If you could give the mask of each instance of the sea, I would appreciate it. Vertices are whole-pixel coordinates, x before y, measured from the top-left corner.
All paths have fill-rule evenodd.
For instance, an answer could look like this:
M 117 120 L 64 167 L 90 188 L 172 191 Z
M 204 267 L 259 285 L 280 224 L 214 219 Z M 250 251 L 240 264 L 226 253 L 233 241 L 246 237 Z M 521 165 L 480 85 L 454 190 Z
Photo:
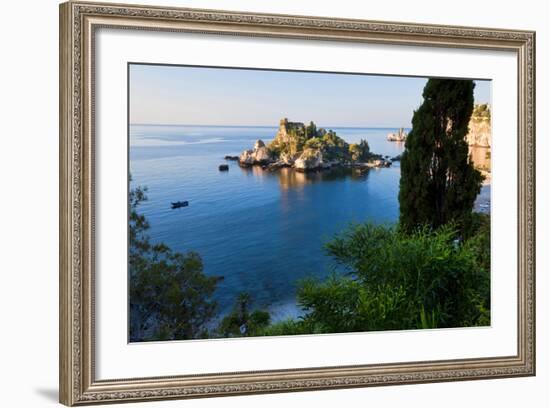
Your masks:
M 278 127 L 224 126 L 136 125 L 129 128 L 129 168 L 132 178 L 130 189 L 138 186 L 147 187 L 148 200 L 139 205 L 139 212 L 147 217 L 151 227 L 149 233 L 151 240 L 156 243 L 163 242 L 178 252 L 196 251 L 202 257 L 205 274 L 223 276 L 214 295 L 222 317 L 231 310 L 239 294 L 246 292 L 252 297 L 253 307 L 270 311 L 273 321 L 298 317 L 302 312 L 296 304 L 296 285 L 306 277 L 321 279 L 338 272 L 338 267 L 325 250 L 325 244 L 354 223 L 370 222 L 391 225 L 397 221 L 399 212 L 398 199 L 400 172 L 399 161 L 388 168 L 372 169 L 364 173 L 351 168 L 303 174 L 288 168 L 272 172 L 259 167 L 241 168 L 237 162 L 224 160 L 225 155 L 239 155 L 243 150 L 252 148 L 256 140 L 260 139 L 267 143 L 274 138 Z M 399 128 L 360 128 L 327 126 L 350 144 L 366 138 L 372 152 L 391 157 L 402 154 L 404 143 L 386 141 L 387 134 Z M 171 209 L 171 201 L 189 201 L 188 207 Z M 218 171 L 219 164 L 229 164 L 229 171 Z

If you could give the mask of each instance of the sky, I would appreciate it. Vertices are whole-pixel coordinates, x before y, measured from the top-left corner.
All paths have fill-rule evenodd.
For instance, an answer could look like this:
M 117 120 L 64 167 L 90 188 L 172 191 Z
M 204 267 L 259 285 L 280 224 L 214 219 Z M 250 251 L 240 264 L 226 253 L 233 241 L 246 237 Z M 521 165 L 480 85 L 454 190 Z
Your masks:
M 286 117 L 291 121 L 306 122 L 313 121 L 320 126 L 395 127 L 410 127 L 413 111 L 422 103 L 422 91 L 427 79 L 409 77 L 261 70 L 130 64 L 129 84 L 130 124 L 236 125 L 259 126 L 277 126 L 281 118 Z M 474 95 L 475 103 L 490 103 L 491 81 L 476 81 Z

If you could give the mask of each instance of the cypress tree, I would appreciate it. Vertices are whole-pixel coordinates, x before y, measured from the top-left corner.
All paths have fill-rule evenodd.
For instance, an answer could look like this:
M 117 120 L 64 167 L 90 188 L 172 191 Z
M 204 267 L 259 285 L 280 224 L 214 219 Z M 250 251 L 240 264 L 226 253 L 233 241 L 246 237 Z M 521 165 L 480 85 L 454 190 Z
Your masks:
M 401 173 L 399 197 L 400 209 L 400 224 L 403 230 L 411 232 L 422 224 L 435 228 L 454 220 L 459 226 L 464 227 L 470 219 L 475 199 L 479 193 L 483 177 L 475 168 L 469 156 L 466 138 L 469 120 L 473 110 L 473 98 L 474 82 L 469 80 L 429 79 L 423 91 L 424 102 L 413 115 L 411 131 L 406 140 L 405 149 L 401 161 Z

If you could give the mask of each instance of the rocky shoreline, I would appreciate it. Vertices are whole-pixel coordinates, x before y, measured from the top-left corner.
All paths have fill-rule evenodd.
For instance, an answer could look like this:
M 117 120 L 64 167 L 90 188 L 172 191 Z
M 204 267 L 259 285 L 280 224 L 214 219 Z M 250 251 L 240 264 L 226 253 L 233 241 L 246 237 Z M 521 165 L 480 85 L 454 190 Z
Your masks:
M 337 167 L 354 168 L 381 168 L 390 167 L 394 159 L 399 160 L 399 158 L 390 159 L 379 156 L 364 162 L 358 162 L 331 160 L 325 160 L 322 151 L 313 149 L 306 149 L 300 154 L 294 155 L 282 154 L 278 157 L 273 157 L 269 152 L 265 143 L 261 140 L 257 140 L 253 148 L 242 152 L 237 161 L 241 167 L 247 167 L 258 166 L 268 170 L 276 170 L 282 168 L 292 168 L 297 171 L 304 172 L 326 170 Z M 226 156 L 225 160 L 235 160 L 230 156 Z
M 362 169 L 390 167 L 393 160 L 387 157 L 371 153 L 367 141 L 362 141 L 357 144 L 348 144 L 331 130 L 318 129 L 312 121 L 307 126 L 300 122 L 290 122 L 285 118 L 280 121 L 279 129 L 272 142 L 267 145 L 261 140 L 257 140 L 252 148 L 242 152 L 237 160 L 241 167 L 261 166 L 265 170 L 276 170 L 282 168 L 291 168 L 303 172 L 326 170 L 336 167 L 358 168 Z M 226 156 L 225 160 L 235 160 L 237 156 Z

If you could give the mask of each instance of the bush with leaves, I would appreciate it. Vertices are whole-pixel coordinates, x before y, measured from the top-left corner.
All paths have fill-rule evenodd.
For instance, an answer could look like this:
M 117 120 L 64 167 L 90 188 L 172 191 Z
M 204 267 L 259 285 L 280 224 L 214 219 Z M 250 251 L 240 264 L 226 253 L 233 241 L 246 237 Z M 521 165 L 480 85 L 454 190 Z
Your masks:
M 340 332 L 476 326 L 489 324 L 489 286 L 490 278 L 488 253 L 480 250 L 479 243 L 488 240 L 488 230 L 483 228 L 463 243 L 454 228 L 448 225 L 434 231 L 424 228 L 410 234 L 404 234 L 394 227 L 361 224 L 353 227 L 327 245 L 327 250 L 335 259 L 345 276 L 334 275 L 321 282 L 310 279 L 303 282 L 298 291 L 298 301 L 305 313 L 302 324 L 320 332 Z
M 372 155 L 371 154 L 369 145 L 367 141 L 362 138 L 358 144 L 353 143 L 349 145 L 349 150 L 350 158 L 353 163 L 358 161 L 362 162 L 366 161 L 370 159 Z

